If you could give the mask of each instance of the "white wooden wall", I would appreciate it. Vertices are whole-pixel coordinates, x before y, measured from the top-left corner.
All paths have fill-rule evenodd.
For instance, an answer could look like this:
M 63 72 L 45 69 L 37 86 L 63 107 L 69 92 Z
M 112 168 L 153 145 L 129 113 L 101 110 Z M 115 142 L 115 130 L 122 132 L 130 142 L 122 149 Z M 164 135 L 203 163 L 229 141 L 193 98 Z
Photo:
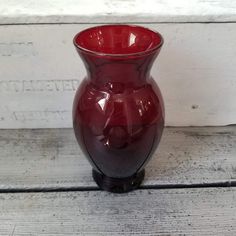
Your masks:
M 0 1 L 0 128 L 44 128 L 71 127 L 71 110 L 74 93 L 79 83 L 85 75 L 85 69 L 72 44 L 72 38 L 80 30 L 102 23 L 122 22 L 140 24 L 161 32 L 165 40 L 164 46 L 153 68 L 152 73 L 160 87 L 164 97 L 166 112 L 166 125 L 181 126 L 227 125 L 236 123 L 236 2 L 227 0 L 203 1 L 199 0 L 183 1 L 159 1 L 149 0 L 144 5 L 142 0 L 111 0 L 88 1 L 83 0 L 57 1 L 22 1 L 11 0 L 7 1 Z

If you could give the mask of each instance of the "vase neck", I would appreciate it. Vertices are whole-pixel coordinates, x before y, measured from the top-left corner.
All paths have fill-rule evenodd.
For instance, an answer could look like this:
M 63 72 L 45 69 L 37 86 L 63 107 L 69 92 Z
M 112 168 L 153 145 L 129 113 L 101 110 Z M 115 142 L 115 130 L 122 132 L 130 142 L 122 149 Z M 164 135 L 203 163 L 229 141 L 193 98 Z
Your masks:
M 109 83 L 119 83 L 124 85 L 127 84 L 137 86 L 144 84 L 150 75 L 150 70 L 154 61 L 158 54 L 159 50 L 147 55 L 141 56 L 133 58 L 126 57 L 118 58 L 113 58 L 115 57 L 110 58 L 99 56 L 83 53 L 79 53 L 85 64 L 87 72 L 87 76 L 92 82 L 98 86 L 103 86 Z

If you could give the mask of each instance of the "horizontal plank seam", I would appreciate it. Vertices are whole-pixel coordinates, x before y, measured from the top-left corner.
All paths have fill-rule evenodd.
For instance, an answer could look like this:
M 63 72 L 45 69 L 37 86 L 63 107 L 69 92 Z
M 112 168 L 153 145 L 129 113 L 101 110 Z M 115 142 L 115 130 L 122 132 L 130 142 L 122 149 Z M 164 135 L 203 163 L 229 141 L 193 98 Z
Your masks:
M 177 21 L 172 22 L 170 21 L 162 21 L 158 22 L 154 21 L 147 22 L 143 21 L 139 22 L 140 21 L 131 22 L 127 21 L 125 22 L 121 22 L 117 24 L 219 24 L 232 23 L 236 23 L 236 21 L 211 21 L 213 22 L 207 21 L 185 21 L 187 22 Z M 56 22 L 48 23 L 50 22 L 32 23 L 0 23 L 0 26 L 23 25 L 69 25 L 67 24 L 76 25 L 88 25 L 107 24 L 116 24 L 118 23 L 110 22 L 106 22 L 100 21 L 102 22 Z
M 168 189 L 191 188 L 204 188 L 221 187 L 236 187 L 236 181 L 225 181 L 227 182 L 222 182 L 208 183 L 184 184 L 170 184 L 154 185 L 150 185 L 140 186 L 140 189 Z
M 198 125 L 200 126 L 193 125 L 195 126 L 190 125 L 184 126 L 179 126 L 167 125 L 166 124 L 165 129 L 171 128 L 175 129 L 184 128 L 218 128 L 231 127 L 235 127 L 236 129 L 236 123 L 231 123 L 233 124 L 223 125 L 224 126 L 220 125 L 216 126 L 217 125 Z M 45 130 L 70 130 L 74 129 L 72 127 L 58 128 L 49 128 L 45 127 L 47 128 L 11 128 L 1 128 L 0 131 L 2 130 L 7 131 L 7 130 L 12 131 L 16 130 L 17 131 L 27 131 L 32 130 L 30 131 Z
M 137 189 L 145 190 L 172 189 L 178 189 L 199 188 L 215 188 L 236 187 L 236 180 L 234 181 L 219 182 L 213 183 L 192 184 L 176 184 L 156 185 L 149 185 L 141 186 Z M 21 188 L 1 189 L 0 188 L 0 193 L 22 193 L 43 192 L 69 192 L 74 191 L 72 192 L 89 191 L 101 191 L 101 189 L 97 187 L 93 186 L 95 187 L 59 187 L 51 188 L 53 187 L 33 188 L 29 188 L 25 189 Z
M 92 187 L 54 187 L 56 188 L 52 187 L 32 188 L 14 188 L 4 189 L 0 189 L 0 193 L 25 193 L 44 192 L 69 192 L 74 191 L 72 192 L 81 191 L 98 191 L 100 190 L 99 187 L 95 187 L 96 186 Z

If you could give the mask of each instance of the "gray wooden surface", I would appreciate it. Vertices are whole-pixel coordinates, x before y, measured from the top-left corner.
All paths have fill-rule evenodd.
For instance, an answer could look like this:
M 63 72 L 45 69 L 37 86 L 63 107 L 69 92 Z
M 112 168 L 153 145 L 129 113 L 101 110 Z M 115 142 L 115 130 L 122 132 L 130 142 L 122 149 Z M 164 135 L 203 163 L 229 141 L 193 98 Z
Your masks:
M 105 193 L 100 191 L 72 192 L 42 193 L 26 193 L 4 194 L 0 194 L 0 235 L 42 235 L 46 236 L 53 235 L 139 235 L 218 235 L 236 235 L 236 190 L 229 188 L 205 188 L 201 189 L 140 190 L 127 194 L 122 195 Z
M 91 177 L 91 167 L 80 150 L 71 129 L 17 130 L 0 130 L 0 235 L 47 235 L 186 235 L 236 235 L 236 176 L 236 125 L 227 127 L 175 128 L 166 128 L 159 148 L 146 169 L 147 174 L 142 189 L 126 194 L 112 194 L 98 190 Z
M 81 151 L 75 139 L 72 129 L 41 129 L 39 130 L 0 130 L 0 189 L 30 189 L 34 188 L 41 189 L 91 187 L 96 187 L 91 176 L 91 167 Z M 226 127 L 166 128 L 160 145 L 151 161 L 146 168 L 146 177 L 143 185 L 150 186 L 181 185 L 211 184 L 222 183 L 229 185 L 236 180 L 236 126 L 230 126 Z
M 94 1 L 90 0 L 49 0 L 40 1 L 26 0 L 21 0 L 20 3 L 16 0 L 7 1 L 2 0 L 0 3 L 0 24 L 42 24 L 85 23 L 111 23 L 124 22 L 122 23 L 133 22 L 135 23 L 140 22 L 202 22 L 235 22 L 236 18 L 236 5 L 234 0 L 187 0 L 189 1 L 181 0 L 176 1 L 172 0 L 165 1 L 161 0 L 149 0 L 145 3 L 141 0 L 98 0 Z

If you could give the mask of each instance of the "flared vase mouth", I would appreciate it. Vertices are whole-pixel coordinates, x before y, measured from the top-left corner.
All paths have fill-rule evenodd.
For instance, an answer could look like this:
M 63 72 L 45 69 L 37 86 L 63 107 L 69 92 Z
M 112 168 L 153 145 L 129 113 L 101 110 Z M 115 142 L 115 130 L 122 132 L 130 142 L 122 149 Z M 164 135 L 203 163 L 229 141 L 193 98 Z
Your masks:
M 75 35 L 73 42 L 76 48 L 80 51 L 89 54 L 106 57 L 120 57 L 135 56 L 133 57 L 142 56 L 153 53 L 158 50 L 163 44 L 163 38 L 160 33 L 154 31 L 144 27 L 135 25 L 115 24 L 111 25 L 104 25 L 88 28 L 82 31 Z

